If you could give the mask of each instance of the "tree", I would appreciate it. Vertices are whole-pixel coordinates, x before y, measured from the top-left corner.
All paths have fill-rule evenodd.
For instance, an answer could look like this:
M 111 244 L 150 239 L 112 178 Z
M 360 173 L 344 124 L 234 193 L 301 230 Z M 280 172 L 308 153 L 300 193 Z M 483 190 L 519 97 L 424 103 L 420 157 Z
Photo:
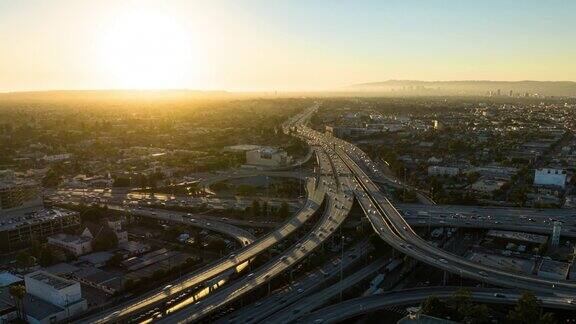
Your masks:
M 471 293 L 469 289 L 465 288 L 459 288 L 454 294 L 452 298 L 453 298 L 455 307 L 459 310 L 470 305 L 471 295 Z
M 46 174 L 42 180 L 42 183 L 43 187 L 55 187 L 59 185 L 61 181 L 61 177 L 59 173 L 55 170 L 52 167 Z
M 285 219 L 286 218 L 290 215 L 289 206 L 286 202 L 282 202 L 279 211 L 278 209 L 278 214 L 281 219 Z
M 112 186 L 115 187 L 126 187 L 130 186 L 130 178 L 118 177 L 119 178 L 115 178 Z
M 251 209 L 252 216 L 256 217 L 260 215 L 260 210 L 261 212 L 260 205 L 260 204 L 258 200 L 253 200 L 252 204 Z
M 28 250 L 30 254 L 36 257 L 38 257 L 41 255 L 42 247 L 41 243 L 37 240 L 36 239 L 32 239 L 29 244 L 30 248 Z
M 163 269 L 159 269 L 155 271 L 154 271 L 151 278 L 153 281 L 157 281 L 163 278 L 166 274 L 166 273 Z
M 23 267 L 27 268 L 32 266 L 33 265 L 35 260 L 34 259 L 32 255 L 26 251 L 22 251 L 18 253 L 16 257 L 17 262 Z
M 42 247 L 39 257 L 39 264 L 43 266 L 44 267 L 54 264 L 56 261 L 56 256 L 53 250 L 49 245 L 45 245 L 47 246 Z
M 111 249 L 117 247 L 118 243 L 118 239 L 115 232 L 107 226 L 103 225 L 101 228 L 99 233 L 95 233 L 96 237 L 94 238 L 93 245 L 93 249 L 96 251 L 103 251 Z
M 16 304 L 18 317 L 20 320 L 24 321 L 24 319 L 23 300 L 26 294 L 26 289 L 24 285 L 12 285 L 14 286 L 10 286 L 9 291 L 11 296 L 16 300 Z
M 123 259 L 122 255 L 118 253 L 115 253 L 107 262 L 107 266 L 119 266 L 121 263 Z
M 446 304 L 436 296 L 430 296 L 421 304 L 421 312 L 426 315 L 440 318 L 444 318 L 450 314 L 450 312 Z
M 135 288 L 138 282 L 137 280 L 132 279 L 128 278 L 130 279 L 125 280 L 124 285 L 124 290 L 126 290 L 127 291 L 132 289 Z
M 529 292 L 524 292 L 520 297 L 514 309 L 509 312 L 507 318 L 510 323 L 537 323 L 541 324 L 556 323 L 556 321 L 551 313 L 542 314 L 542 310 L 541 301 L 537 299 L 533 293 Z
M 490 319 L 489 315 L 490 313 L 490 309 L 487 305 L 479 304 L 471 305 L 460 312 L 460 314 L 464 320 L 465 323 L 477 324 L 490 323 Z
M 242 184 L 243 185 L 239 185 L 236 190 L 236 194 L 242 196 L 250 196 L 255 194 L 256 190 L 253 186 Z
M 557 324 L 558 322 L 555 317 L 553 313 L 548 312 L 544 314 L 543 314 L 540 319 L 540 324 Z
M 106 214 L 108 212 L 107 207 L 91 206 L 89 206 L 81 212 L 80 216 L 83 222 L 86 222 L 99 223 Z

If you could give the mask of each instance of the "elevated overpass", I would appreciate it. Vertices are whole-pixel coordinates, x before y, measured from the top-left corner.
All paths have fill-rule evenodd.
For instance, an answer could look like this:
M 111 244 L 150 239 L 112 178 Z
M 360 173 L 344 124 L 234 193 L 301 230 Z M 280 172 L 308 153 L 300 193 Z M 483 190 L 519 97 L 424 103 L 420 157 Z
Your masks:
M 80 320 L 86 323 L 106 323 L 123 320 L 136 313 L 163 303 L 183 293 L 188 293 L 190 289 L 196 288 L 211 279 L 231 269 L 236 269 L 273 246 L 296 231 L 314 215 L 325 199 L 326 188 L 321 184 L 316 186 L 316 179 L 309 179 L 307 184 L 308 194 L 308 199 L 304 207 L 292 217 L 282 224 L 278 228 L 252 243 L 237 251 L 232 255 L 225 257 L 210 264 L 173 282 L 168 290 L 161 288 L 152 291 L 108 310 Z
M 352 299 L 323 308 L 299 318 L 297 322 L 308 323 L 338 323 L 361 315 L 366 314 L 386 308 L 386 307 L 416 305 L 420 303 L 430 296 L 435 296 L 441 299 L 450 299 L 461 287 L 430 287 L 426 288 L 422 288 L 402 290 Z M 467 288 L 471 294 L 471 301 L 482 303 L 514 305 L 520 297 L 521 292 L 510 290 L 494 288 Z M 548 308 L 559 309 L 574 310 L 573 300 L 551 294 L 536 294 L 536 297 L 541 301 L 543 306 Z
M 321 219 L 310 233 L 303 239 L 280 255 L 274 258 L 244 278 L 238 280 L 208 296 L 199 303 L 193 304 L 183 309 L 175 309 L 166 316 L 160 319 L 158 323 L 183 323 L 197 321 L 205 317 L 229 303 L 266 284 L 275 277 L 297 264 L 333 235 L 347 217 L 352 206 L 353 200 L 350 194 L 351 179 L 348 175 L 341 176 L 344 166 L 339 163 L 335 163 L 326 155 L 319 155 L 319 163 L 322 173 L 320 184 L 326 186 L 327 206 Z

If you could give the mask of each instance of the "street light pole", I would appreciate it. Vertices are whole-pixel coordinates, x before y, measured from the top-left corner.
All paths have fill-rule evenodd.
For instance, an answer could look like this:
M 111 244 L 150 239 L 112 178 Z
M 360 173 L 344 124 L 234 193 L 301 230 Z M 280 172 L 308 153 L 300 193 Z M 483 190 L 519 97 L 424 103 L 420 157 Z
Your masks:
M 341 235 L 341 250 L 340 269 L 340 284 L 342 283 L 343 277 L 343 269 L 344 251 L 344 236 Z M 343 292 L 343 290 L 341 286 L 340 293 L 340 302 L 342 302 Z M 340 228 L 340 233 L 341 231 L 341 226 Z

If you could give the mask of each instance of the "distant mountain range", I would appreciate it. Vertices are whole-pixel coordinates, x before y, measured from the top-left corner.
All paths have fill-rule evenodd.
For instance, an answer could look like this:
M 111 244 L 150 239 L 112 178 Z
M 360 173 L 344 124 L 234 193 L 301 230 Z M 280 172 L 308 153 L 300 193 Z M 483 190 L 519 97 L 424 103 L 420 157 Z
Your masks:
M 576 82 L 568 81 L 477 81 L 473 80 L 465 81 L 428 81 L 406 80 L 388 80 L 388 81 L 357 84 L 343 88 L 342 91 L 388 92 L 386 93 L 395 92 L 427 95 L 484 95 L 491 94 L 495 96 L 508 96 L 511 94 L 514 96 L 563 96 L 576 97 Z

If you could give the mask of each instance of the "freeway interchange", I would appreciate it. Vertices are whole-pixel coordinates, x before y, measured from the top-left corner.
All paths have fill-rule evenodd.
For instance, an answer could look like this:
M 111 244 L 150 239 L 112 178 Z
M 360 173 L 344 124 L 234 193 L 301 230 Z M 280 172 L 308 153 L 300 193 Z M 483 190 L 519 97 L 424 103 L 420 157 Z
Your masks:
M 306 126 L 307 121 L 319 106 L 318 104 L 291 119 L 284 125 L 284 131 L 305 140 L 315 153 L 318 167 L 317 177 L 308 179 L 306 204 L 294 216 L 263 237 L 256 239 L 247 236 L 240 240 L 245 246 L 239 250 L 175 282 L 167 289 L 159 289 L 102 313 L 90 317 L 85 321 L 98 323 L 121 321 L 155 305 L 162 304 L 176 296 L 208 283 L 212 286 L 214 279 L 233 271 L 239 272 L 239 267 L 247 263 L 296 231 L 314 215 L 323 204 L 324 208 L 318 221 L 310 232 L 279 255 L 269 259 L 266 263 L 243 277 L 220 283 L 200 298 L 188 298 L 186 302 L 170 308 L 157 320 L 161 323 L 181 323 L 205 320 L 209 315 L 255 290 L 268 284 L 276 277 L 300 262 L 338 232 L 356 200 L 370 222 L 375 233 L 393 248 L 419 261 L 451 273 L 499 286 L 533 291 L 542 296 L 552 296 L 551 305 L 574 309 L 573 301 L 576 296 L 576 283 L 566 281 L 545 279 L 529 275 L 514 274 L 475 263 L 431 245 L 414 232 L 411 225 L 430 225 L 433 219 L 438 224 L 463 224 L 453 218 L 418 214 L 405 217 L 384 195 L 366 171 L 373 175 L 379 173 L 378 168 L 365 153 L 352 144 L 332 136 L 320 133 Z M 277 304 L 278 312 L 265 320 L 273 322 L 288 322 L 296 320 L 324 303 L 311 303 L 302 313 L 302 306 L 288 306 L 284 312 Z M 518 224 L 511 220 L 505 223 L 494 223 L 491 228 L 515 227 L 523 229 L 543 230 L 527 218 L 523 224 Z M 366 272 L 375 273 L 383 264 L 371 263 L 363 272 L 356 273 L 338 285 L 353 284 L 355 278 L 365 278 Z M 346 318 L 358 313 L 358 303 L 364 303 L 356 301 L 350 308 L 354 310 L 339 317 L 335 316 L 335 320 Z M 366 312 L 390 304 L 385 302 L 370 302 L 372 306 L 361 310 Z M 422 291 L 409 294 L 412 302 L 422 300 Z M 463 226 L 477 227 L 476 219 L 466 219 Z M 243 317 L 246 322 L 257 322 L 256 316 L 248 314 Z M 323 293 L 327 295 L 345 288 L 337 286 Z M 430 206 L 431 211 L 438 206 L 423 198 Z M 413 211 L 414 206 L 403 206 Z M 312 300 L 321 300 L 321 294 Z M 307 319 L 321 318 L 315 315 Z M 226 229 L 228 234 L 233 233 L 231 229 Z M 484 296 L 487 301 L 495 299 Z M 437 293 L 444 293 L 449 290 L 441 290 Z M 176 221 L 186 221 L 182 218 Z

